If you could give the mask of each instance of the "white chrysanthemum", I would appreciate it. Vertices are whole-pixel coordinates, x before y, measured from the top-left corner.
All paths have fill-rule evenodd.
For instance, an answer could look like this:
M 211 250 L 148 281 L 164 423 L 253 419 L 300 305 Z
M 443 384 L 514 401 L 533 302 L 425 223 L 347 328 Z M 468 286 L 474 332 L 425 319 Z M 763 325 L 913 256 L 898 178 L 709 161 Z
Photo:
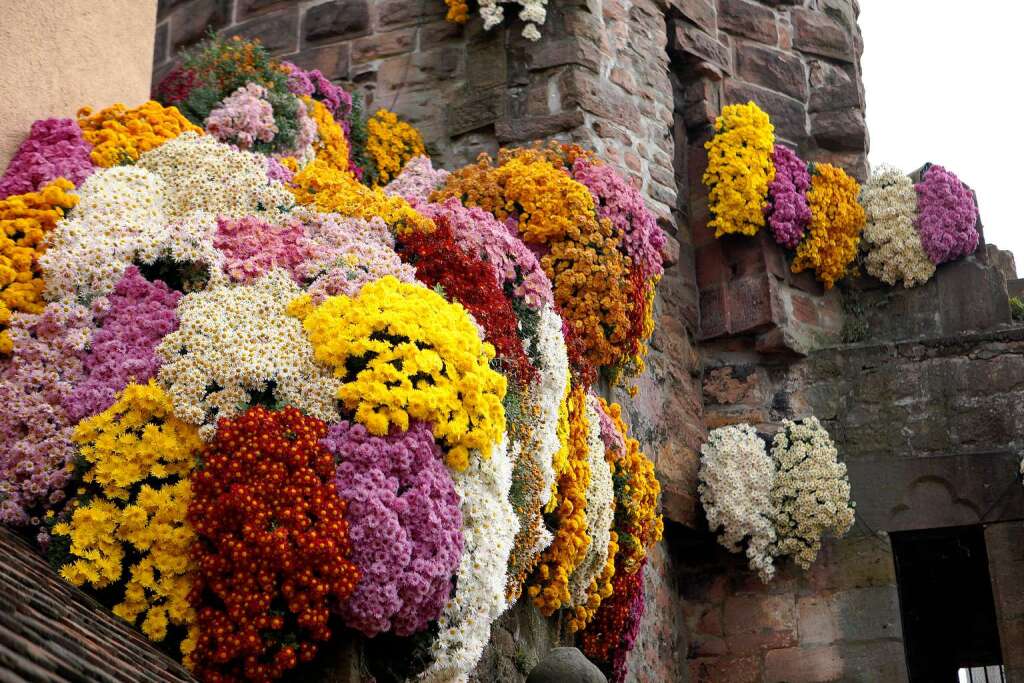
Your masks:
M 608 559 L 608 549 L 614 518 L 614 494 L 611 468 L 605 457 L 605 448 L 601 433 L 598 401 L 594 395 L 588 395 L 586 403 L 588 459 L 590 470 L 590 481 L 586 493 L 587 534 L 591 540 L 585 558 L 570 576 L 569 587 L 571 597 L 570 607 L 579 607 L 586 603 L 588 590 L 591 584 L 602 572 Z
M 546 8 L 547 0 L 479 0 L 479 7 L 485 30 L 489 30 L 501 24 L 504 19 L 504 10 L 502 5 L 515 3 L 521 6 L 518 16 L 525 24 L 521 34 L 530 41 L 537 41 L 541 36 L 537 26 L 543 25 L 546 20 Z
M 815 416 L 794 422 L 785 419 L 782 430 L 774 437 L 771 452 L 777 471 L 771 493 L 776 541 L 773 548 L 775 556 L 793 555 L 796 563 L 806 570 L 813 563 L 821 546 L 821 535 L 830 530 L 840 537 L 852 527 L 854 516 L 846 465 L 837 461 L 837 450 L 828 433 Z
M 740 552 L 746 540 L 746 552 L 751 569 L 756 570 L 766 583 L 774 574 L 773 557 L 771 549 L 775 539 L 771 493 L 775 470 L 773 462 L 766 451 L 764 443 L 751 425 L 741 424 L 718 428 L 709 433 L 707 442 L 702 446 L 698 491 L 711 531 L 720 529 L 719 542 L 732 552 Z
M 87 302 L 110 292 L 134 258 L 154 255 L 167 236 L 163 183 L 157 176 L 137 167 L 121 166 L 97 170 L 76 190 L 80 201 L 67 218 L 60 220 L 49 237 L 47 250 L 39 259 L 46 284 L 45 297 L 55 301 L 73 297 Z
M 550 305 L 541 310 L 537 334 L 538 378 L 530 392 L 527 401 L 536 411 L 537 420 L 532 426 L 529 449 L 536 461 L 544 480 L 544 489 L 541 494 L 541 505 L 545 507 L 549 503 L 557 476 L 553 463 L 554 457 L 561 447 L 558 431 L 559 407 L 566 393 L 569 375 L 567 350 L 562 332 L 562 320 Z
M 273 399 L 326 421 L 337 421 L 335 398 L 339 383 L 328 370 L 315 363 L 312 348 L 299 320 L 286 314 L 287 304 L 300 295 L 302 291 L 284 271 L 274 270 L 250 285 L 218 285 L 184 296 L 178 308 L 180 328 L 165 337 L 156 350 L 164 361 L 158 376 L 172 398 L 176 416 L 199 427 L 201 436 L 206 440 L 214 435 L 217 419 L 241 414 L 251 400 L 250 392 L 264 392 L 272 388 Z
M 140 156 L 136 166 L 160 176 L 165 185 L 165 211 L 170 218 L 183 218 L 195 211 L 206 211 L 215 215 L 238 218 L 263 212 L 273 212 L 290 207 L 294 202 L 292 196 L 280 183 L 269 181 L 266 171 L 266 158 L 261 155 L 243 151 L 218 141 L 211 136 L 187 132 Z
M 917 194 L 910 178 L 894 167 L 883 165 L 874 171 L 869 181 L 861 189 L 861 202 L 866 212 L 866 223 L 862 235 L 862 245 L 866 250 L 865 266 L 868 273 L 890 285 L 895 285 L 900 279 L 907 288 L 927 282 L 935 273 L 935 266 L 925 252 L 915 224 L 917 209 Z
M 491 625 L 508 607 L 506 599 L 507 564 L 518 529 L 518 519 L 508 497 L 511 486 L 513 464 L 508 454 L 505 438 L 493 448 L 491 458 L 471 457 L 469 466 L 465 471 L 452 473 L 463 519 L 464 550 L 456 577 L 456 591 L 445 607 L 438 622 L 439 636 L 432 646 L 433 661 L 419 680 L 434 683 L 448 683 L 466 680 L 469 672 L 476 666 L 489 639 Z

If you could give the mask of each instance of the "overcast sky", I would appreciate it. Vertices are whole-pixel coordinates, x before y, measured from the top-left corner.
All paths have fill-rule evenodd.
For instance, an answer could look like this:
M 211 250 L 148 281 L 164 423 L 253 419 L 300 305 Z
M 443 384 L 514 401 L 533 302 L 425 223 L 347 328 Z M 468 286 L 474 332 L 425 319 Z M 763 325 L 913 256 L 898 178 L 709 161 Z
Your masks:
M 861 0 L 860 22 L 865 44 L 862 64 L 866 93 L 867 117 L 871 138 L 870 160 L 873 166 L 887 161 L 908 173 L 927 161 L 944 165 L 973 188 L 978 196 L 986 241 L 1014 252 L 1019 274 L 1024 275 L 1024 131 L 1024 95 L 1020 87 L 1024 65 L 1024 38 L 1020 32 L 1024 11 L 1016 1 L 997 0 Z

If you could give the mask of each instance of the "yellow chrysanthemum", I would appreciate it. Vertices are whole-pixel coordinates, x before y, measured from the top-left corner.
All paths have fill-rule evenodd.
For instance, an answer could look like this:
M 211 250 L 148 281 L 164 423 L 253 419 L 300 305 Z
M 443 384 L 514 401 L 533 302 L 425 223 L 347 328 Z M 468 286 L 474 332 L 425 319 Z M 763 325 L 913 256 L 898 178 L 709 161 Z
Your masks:
M 570 602 L 569 579 L 573 572 L 585 558 L 591 541 L 587 531 L 586 508 L 586 492 L 590 482 L 587 435 L 589 427 L 586 416 L 586 395 L 582 386 L 573 386 L 568 402 L 570 435 L 567 467 L 558 476 L 557 506 L 554 513 L 557 525 L 553 542 L 540 558 L 528 591 L 536 607 L 547 617 Z
M 811 213 L 811 220 L 807 234 L 798 247 L 791 269 L 795 274 L 812 267 L 817 277 L 829 289 L 848 272 L 856 256 L 866 216 L 863 208 L 859 202 L 860 184 L 840 168 L 827 163 L 815 165 L 807 198 Z
M 409 160 L 426 154 L 424 143 L 418 130 L 407 122 L 399 120 L 396 114 L 386 109 L 380 109 L 366 122 L 367 136 L 365 150 L 377 170 L 374 185 L 385 185 L 399 174 Z
M 413 419 L 431 423 L 434 436 L 448 449 L 447 462 L 452 468 L 462 471 L 468 466 L 470 450 L 477 450 L 486 458 L 505 432 L 505 416 L 502 401 L 506 392 L 506 379 L 489 365 L 495 354 L 492 344 L 482 342 L 474 324 L 462 305 L 447 302 L 441 295 L 420 285 L 400 282 L 391 275 L 364 286 L 356 297 L 334 296 L 312 309 L 307 295 L 294 301 L 288 312 L 302 319 L 317 361 L 334 368 L 336 376 L 344 380 L 337 397 L 372 434 L 384 435 L 393 427 L 405 432 Z
M 190 549 L 196 537 L 186 519 L 192 490 L 188 477 L 201 446 L 197 430 L 174 417 L 170 399 L 153 380 L 145 385 L 129 385 L 109 409 L 78 424 L 73 438 L 90 467 L 83 479 L 98 489 L 94 496 L 74 509 L 69 520 L 54 525 L 54 535 L 69 537 L 72 561 L 62 566 L 61 575 L 74 585 L 90 584 L 101 589 L 124 580 L 123 598 L 113 609 L 115 614 L 133 624 L 141 618 L 141 630 L 155 643 L 164 640 L 171 625 L 189 627 L 189 636 L 180 647 L 185 656 L 194 648 L 194 613 L 187 599 L 191 588 Z M 125 564 L 128 557 L 136 558 L 129 567 Z
M 93 114 L 90 107 L 83 107 L 77 113 L 79 125 L 86 141 L 94 146 L 90 156 L 95 164 L 102 167 L 109 167 L 138 159 L 139 155 L 160 145 L 184 132 L 190 131 L 202 134 L 203 130 L 190 122 L 174 107 L 165 107 L 159 103 L 151 100 L 137 107 L 130 109 L 119 103 Z
M 704 145 L 708 152 L 708 163 L 702 180 L 710 188 L 709 207 L 713 217 L 707 227 L 715 229 L 716 237 L 733 233 L 753 235 L 765 224 L 764 210 L 767 204 L 768 186 L 774 179 L 775 171 L 771 156 L 774 145 L 774 129 L 767 115 L 753 102 L 725 106 L 715 123 L 716 135 Z
M 9 196 L 0 201 L 0 355 L 11 353 L 13 344 L 6 330 L 12 313 L 16 311 L 36 314 L 42 312 L 44 304 L 42 296 L 45 286 L 37 259 L 46 250 L 46 238 L 66 212 L 78 202 L 78 196 L 68 193 L 75 188 L 71 182 L 63 178 L 57 178 L 37 192 Z

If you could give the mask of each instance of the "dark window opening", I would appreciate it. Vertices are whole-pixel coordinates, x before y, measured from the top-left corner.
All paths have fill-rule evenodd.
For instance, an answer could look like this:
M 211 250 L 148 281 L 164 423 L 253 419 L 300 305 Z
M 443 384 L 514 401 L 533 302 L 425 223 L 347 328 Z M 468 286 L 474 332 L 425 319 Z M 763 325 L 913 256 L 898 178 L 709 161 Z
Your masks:
M 911 683 L 955 683 L 961 680 L 960 670 L 1000 666 L 1002 662 L 996 616 L 983 531 L 981 525 L 891 533 L 908 669 Z

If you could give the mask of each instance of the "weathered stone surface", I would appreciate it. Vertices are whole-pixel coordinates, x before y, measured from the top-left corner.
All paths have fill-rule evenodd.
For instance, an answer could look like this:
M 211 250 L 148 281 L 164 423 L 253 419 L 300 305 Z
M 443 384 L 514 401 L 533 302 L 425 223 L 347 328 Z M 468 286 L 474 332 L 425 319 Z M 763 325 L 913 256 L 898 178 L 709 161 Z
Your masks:
M 303 39 L 308 42 L 320 42 L 349 39 L 368 34 L 370 30 L 370 13 L 368 0 L 333 0 L 329 2 L 311 7 L 305 14 L 303 21 Z
M 559 647 L 550 651 L 530 673 L 527 679 L 527 683 L 607 683 L 607 677 L 575 647 Z
M 154 65 L 160 65 L 169 57 L 168 50 L 168 36 L 169 32 L 168 23 L 164 22 L 158 26 L 155 34 L 153 60 Z
M 856 74 L 852 75 L 842 68 L 822 60 L 815 59 L 808 62 L 809 81 L 811 90 L 808 105 L 809 112 L 828 111 L 851 108 L 864 108 L 863 88 L 856 78 Z
M 288 7 L 293 4 L 290 0 L 235 0 L 236 6 L 236 17 L 239 19 L 247 19 L 256 15 Z
M 186 3 L 179 3 L 174 9 L 173 18 L 170 25 L 171 49 L 176 51 L 189 46 L 201 40 L 205 34 L 208 28 L 219 29 L 227 25 L 231 18 L 231 7 L 230 0 L 191 0 Z
M 791 15 L 794 28 L 793 44 L 796 49 L 803 52 L 837 59 L 848 62 L 854 61 L 855 57 L 853 42 L 849 32 L 833 19 L 825 14 L 801 7 L 793 8 Z
M 308 48 L 294 55 L 289 55 L 287 59 L 300 67 L 307 70 L 318 69 L 328 78 L 334 80 L 341 80 L 348 79 L 350 75 L 350 60 L 351 48 L 349 43 L 341 43 L 320 47 Z
M 829 645 L 808 647 L 793 647 L 769 650 L 765 656 L 765 683 L 817 683 L 823 681 L 839 680 L 843 672 L 843 662 L 837 647 Z
M 384 31 L 402 27 L 425 24 L 444 20 L 447 9 L 444 3 L 422 2 L 411 2 L 407 0 L 376 0 L 375 5 L 378 27 Z
M 400 29 L 384 33 L 376 33 L 372 35 L 357 39 L 351 43 L 352 47 L 351 57 L 354 62 L 365 62 L 409 52 L 416 46 L 416 29 Z
M 227 33 L 249 39 L 257 39 L 270 52 L 275 55 L 285 54 L 295 52 L 298 47 L 298 36 L 299 14 L 298 7 L 294 6 L 286 10 L 254 18 L 226 29 Z
M 868 143 L 868 135 L 867 126 L 863 111 L 859 109 L 846 109 L 844 110 L 818 112 L 810 115 L 810 121 L 811 133 L 818 144 L 825 148 L 832 150 L 861 151 L 866 148 Z
M 732 34 L 742 36 L 769 45 L 775 45 L 778 40 L 778 29 L 776 25 L 775 13 L 763 6 L 747 0 L 719 0 L 718 7 L 718 18 L 719 28 Z
M 493 124 L 502 114 L 503 101 L 502 99 L 503 91 L 495 90 L 472 92 L 454 102 L 448 106 L 447 118 L 448 132 L 449 136 L 455 136 Z
M 667 3 L 671 9 L 675 10 L 708 33 L 717 32 L 716 11 L 712 0 L 668 0 Z
M 808 98 L 807 76 L 803 62 L 799 57 L 788 53 L 751 44 L 744 43 L 736 46 L 736 68 L 738 76 L 747 82 L 758 84 L 802 101 Z
M 731 62 L 728 48 L 711 37 L 700 28 L 686 22 L 675 22 L 673 31 L 670 35 L 669 50 L 680 58 L 695 63 L 704 73 L 717 74 L 720 79 L 722 73 L 731 73 Z

